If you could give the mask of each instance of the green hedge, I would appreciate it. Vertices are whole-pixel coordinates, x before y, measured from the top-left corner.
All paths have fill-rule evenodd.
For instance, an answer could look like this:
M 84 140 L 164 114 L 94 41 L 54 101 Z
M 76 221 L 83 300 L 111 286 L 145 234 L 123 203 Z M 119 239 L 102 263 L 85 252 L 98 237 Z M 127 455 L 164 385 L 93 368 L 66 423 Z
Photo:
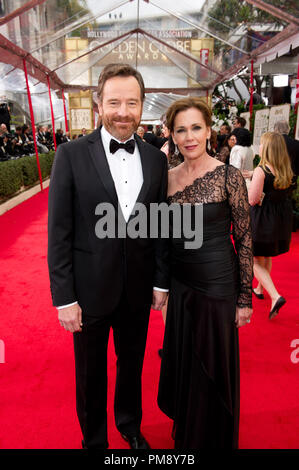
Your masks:
M 32 186 L 38 182 L 39 180 L 38 170 L 35 156 L 28 156 L 15 160 L 11 160 L 4 162 L 0 162 L 0 202 L 9 198 L 19 191 L 23 186 L 28 187 Z M 47 154 L 40 154 L 39 157 L 40 166 L 43 180 L 44 179 L 51 175 L 51 170 L 54 159 L 55 152 L 52 151 Z M 298 187 L 293 193 L 292 197 L 295 202 L 296 210 L 299 214 L 299 177 L 298 179 Z M 255 167 L 258 163 L 259 159 L 257 155 L 255 158 Z
M 5 200 L 17 193 L 23 186 L 28 187 L 32 186 L 39 181 L 39 175 L 35 156 L 26 156 L 15 160 L 11 160 L 0 163 L 0 200 Z M 39 154 L 39 160 L 41 169 L 42 179 L 46 178 L 50 175 L 55 153 L 53 150 L 47 154 Z

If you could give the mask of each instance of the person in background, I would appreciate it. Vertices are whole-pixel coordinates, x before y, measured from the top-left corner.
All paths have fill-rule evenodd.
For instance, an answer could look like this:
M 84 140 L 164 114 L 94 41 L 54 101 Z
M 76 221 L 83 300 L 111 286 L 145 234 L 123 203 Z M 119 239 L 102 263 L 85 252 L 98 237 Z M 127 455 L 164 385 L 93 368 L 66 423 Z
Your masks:
M 10 133 L 11 129 L 10 128 L 11 115 L 10 114 L 10 109 L 9 105 L 5 102 L 1 103 L 0 104 L 0 123 L 2 123 L 6 125 L 7 132 Z
M 78 135 L 79 139 L 81 137 L 83 137 L 87 135 L 87 131 L 86 128 L 82 128 L 81 132 L 82 133 Z
M 246 124 L 246 122 L 245 118 L 244 118 L 240 116 L 236 116 L 234 119 L 233 124 L 234 129 L 239 128 L 245 128 Z
M 32 133 L 30 133 L 30 130 L 28 125 L 24 124 L 22 127 L 22 132 L 23 148 L 26 154 L 31 155 L 33 155 L 35 152 L 33 138 Z
M 231 129 L 230 125 L 226 124 L 222 124 L 224 125 L 221 125 L 220 130 L 220 135 L 223 135 L 227 136 L 231 133 Z
M 2 136 L 8 133 L 8 131 L 7 127 L 5 123 L 1 123 L 0 126 L 0 136 Z
M 178 165 L 183 162 L 183 157 L 178 150 L 174 143 L 170 132 L 166 124 L 166 116 L 165 114 L 161 117 L 162 127 L 162 133 L 166 140 L 160 150 L 165 154 L 168 160 L 168 169 L 170 170 Z M 164 326 L 166 321 L 167 305 L 167 300 L 165 304 L 162 308 L 162 315 Z M 157 351 L 162 358 L 163 350 L 162 348 Z
M 215 130 L 211 129 L 211 134 L 210 138 L 207 143 L 207 152 L 210 156 L 215 157 L 216 157 L 217 151 L 217 133 Z
M 274 132 L 277 132 L 282 135 L 285 141 L 288 153 L 291 161 L 291 165 L 294 176 L 293 175 L 292 190 L 297 189 L 297 178 L 299 175 L 299 141 L 292 138 L 288 135 L 290 131 L 289 124 L 285 121 L 279 121 L 274 124 Z
M 144 134 L 144 137 L 143 137 L 146 142 L 156 147 L 156 148 L 160 147 L 158 145 L 157 138 L 154 132 L 153 131 L 153 126 L 152 124 L 148 124 L 147 126 L 147 130 Z
M 15 155 L 20 157 L 26 153 L 23 146 L 22 131 L 22 130 L 21 126 L 17 126 L 15 130 L 13 142 L 14 147 L 14 151 Z
M 217 134 L 217 147 L 216 152 L 219 153 L 224 144 L 227 140 L 227 139 L 231 132 L 231 128 L 228 124 L 224 124 L 220 126 L 219 134 Z
M 48 153 L 49 151 L 49 150 L 46 144 L 46 139 L 43 130 L 43 126 L 37 126 L 36 141 L 38 149 L 43 153 Z
M 10 135 L 8 134 L 3 134 L 0 138 L 1 159 L 2 160 L 6 160 L 10 159 L 15 156 L 13 147 Z
M 227 135 L 221 145 L 219 149 L 219 147 L 216 148 L 218 149 L 215 156 L 218 160 L 226 164 L 230 163 L 229 162 L 229 158 L 231 150 L 231 148 L 229 145 L 228 140 L 230 139 L 230 135 Z M 234 141 L 232 142 L 232 146 L 235 145 L 236 141 L 235 136 L 232 136 Z
M 234 129 L 231 135 L 236 138 L 236 143 L 231 150 L 229 159 L 229 163 L 239 169 L 245 177 L 246 181 L 247 188 L 249 188 L 251 179 L 247 172 L 253 171 L 253 167 L 254 153 L 253 149 L 251 145 L 251 139 L 249 131 L 247 129 L 239 127 Z
M 157 148 L 161 149 L 161 148 L 167 140 L 164 135 L 163 130 L 160 126 L 156 126 L 156 133 L 155 131 L 156 139 L 156 144 Z
M 174 168 L 175 167 L 180 164 L 183 160 L 183 156 L 181 155 L 173 141 L 171 134 L 166 124 L 166 115 L 161 116 L 162 128 L 162 133 L 166 140 L 165 141 L 160 150 L 164 152 L 167 157 L 168 161 L 168 169 Z
M 267 291 L 271 299 L 271 308 L 269 314 L 269 319 L 275 318 L 281 307 L 286 303 L 286 299 L 279 293 L 271 277 L 272 257 L 289 251 L 292 228 L 292 205 L 290 196 L 293 174 L 289 157 L 284 139 L 280 134 L 273 132 L 266 132 L 261 138 L 259 153 L 261 159 L 259 164 L 254 170 L 249 192 L 249 202 L 251 206 L 251 212 L 253 239 L 254 267 L 254 274 L 259 284 L 253 292 L 258 299 L 264 299 L 263 290 Z
M 139 137 L 144 141 L 145 141 L 144 138 L 144 136 L 145 130 L 143 126 L 140 126 L 138 127 L 136 132 Z

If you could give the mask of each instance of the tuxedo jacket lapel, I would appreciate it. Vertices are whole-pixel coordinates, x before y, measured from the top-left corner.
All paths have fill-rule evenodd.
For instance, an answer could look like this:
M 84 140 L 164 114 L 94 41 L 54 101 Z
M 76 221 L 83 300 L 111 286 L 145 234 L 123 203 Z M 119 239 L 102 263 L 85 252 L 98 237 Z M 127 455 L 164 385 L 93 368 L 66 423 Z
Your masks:
M 116 191 L 113 179 L 110 170 L 104 149 L 99 128 L 90 135 L 88 140 L 89 152 L 95 166 L 97 173 L 111 200 L 116 208 L 118 207 L 118 200 Z
M 140 155 L 142 167 L 143 175 L 143 184 L 142 186 L 136 202 L 140 203 L 144 201 L 146 197 L 148 191 L 150 187 L 151 181 L 151 157 L 149 149 L 149 146 L 145 145 L 141 139 L 136 135 L 135 134 L 135 139 L 137 143 Z
M 88 141 L 89 152 L 97 172 L 97 174 L 106 190 L 106 191 L 115 207 L 115 209 L 119 207 L 117 194 L 103 145 L 99 128 L 97 130 L 90 134 Z M 135 136 L 140 155 L 143 175 L 143 183 L 136 202 L 141 203 L 145 200 L 147 193 L 150 188 L 151 180 L 151 167 L 152 165 L 151 160 L 150 147 L 144 144 L 142 140 L 136 135 Z

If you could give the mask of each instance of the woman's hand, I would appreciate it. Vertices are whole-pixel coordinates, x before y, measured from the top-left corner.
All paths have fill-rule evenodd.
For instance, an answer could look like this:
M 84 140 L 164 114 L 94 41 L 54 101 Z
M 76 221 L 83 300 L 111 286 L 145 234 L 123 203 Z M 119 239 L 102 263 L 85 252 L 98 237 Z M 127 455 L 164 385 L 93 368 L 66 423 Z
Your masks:
M 238 328 L 247 324 L 250 323 L 250 320 L 253 312 L 252 308 L 248 308 L 248 307 L 241 308 L 237 306 L 236 311 L 236 318 L 235 322 L 237 327 Z

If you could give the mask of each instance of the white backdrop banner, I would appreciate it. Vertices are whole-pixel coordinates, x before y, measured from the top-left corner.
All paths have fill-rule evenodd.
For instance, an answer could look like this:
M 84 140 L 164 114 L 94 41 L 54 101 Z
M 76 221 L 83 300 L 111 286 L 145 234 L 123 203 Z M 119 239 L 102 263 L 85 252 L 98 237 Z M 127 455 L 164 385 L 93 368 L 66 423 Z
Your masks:
M 270 108 L 269 123 L 268 130 L 272 132 L 274 129 L 274 124 L 278 121 L 285 121 L 289 124 L 290 104 L 283 104 L 285 105 L 274 106 Z
M 267 108 L 256 111 L 255 118 L 254 130 L 253 145 L 253 149 L 255 154 L 259 154 L 259 147 L 261 135 L 268 131 L 268 127 L 270 110 L 269 108 Z

